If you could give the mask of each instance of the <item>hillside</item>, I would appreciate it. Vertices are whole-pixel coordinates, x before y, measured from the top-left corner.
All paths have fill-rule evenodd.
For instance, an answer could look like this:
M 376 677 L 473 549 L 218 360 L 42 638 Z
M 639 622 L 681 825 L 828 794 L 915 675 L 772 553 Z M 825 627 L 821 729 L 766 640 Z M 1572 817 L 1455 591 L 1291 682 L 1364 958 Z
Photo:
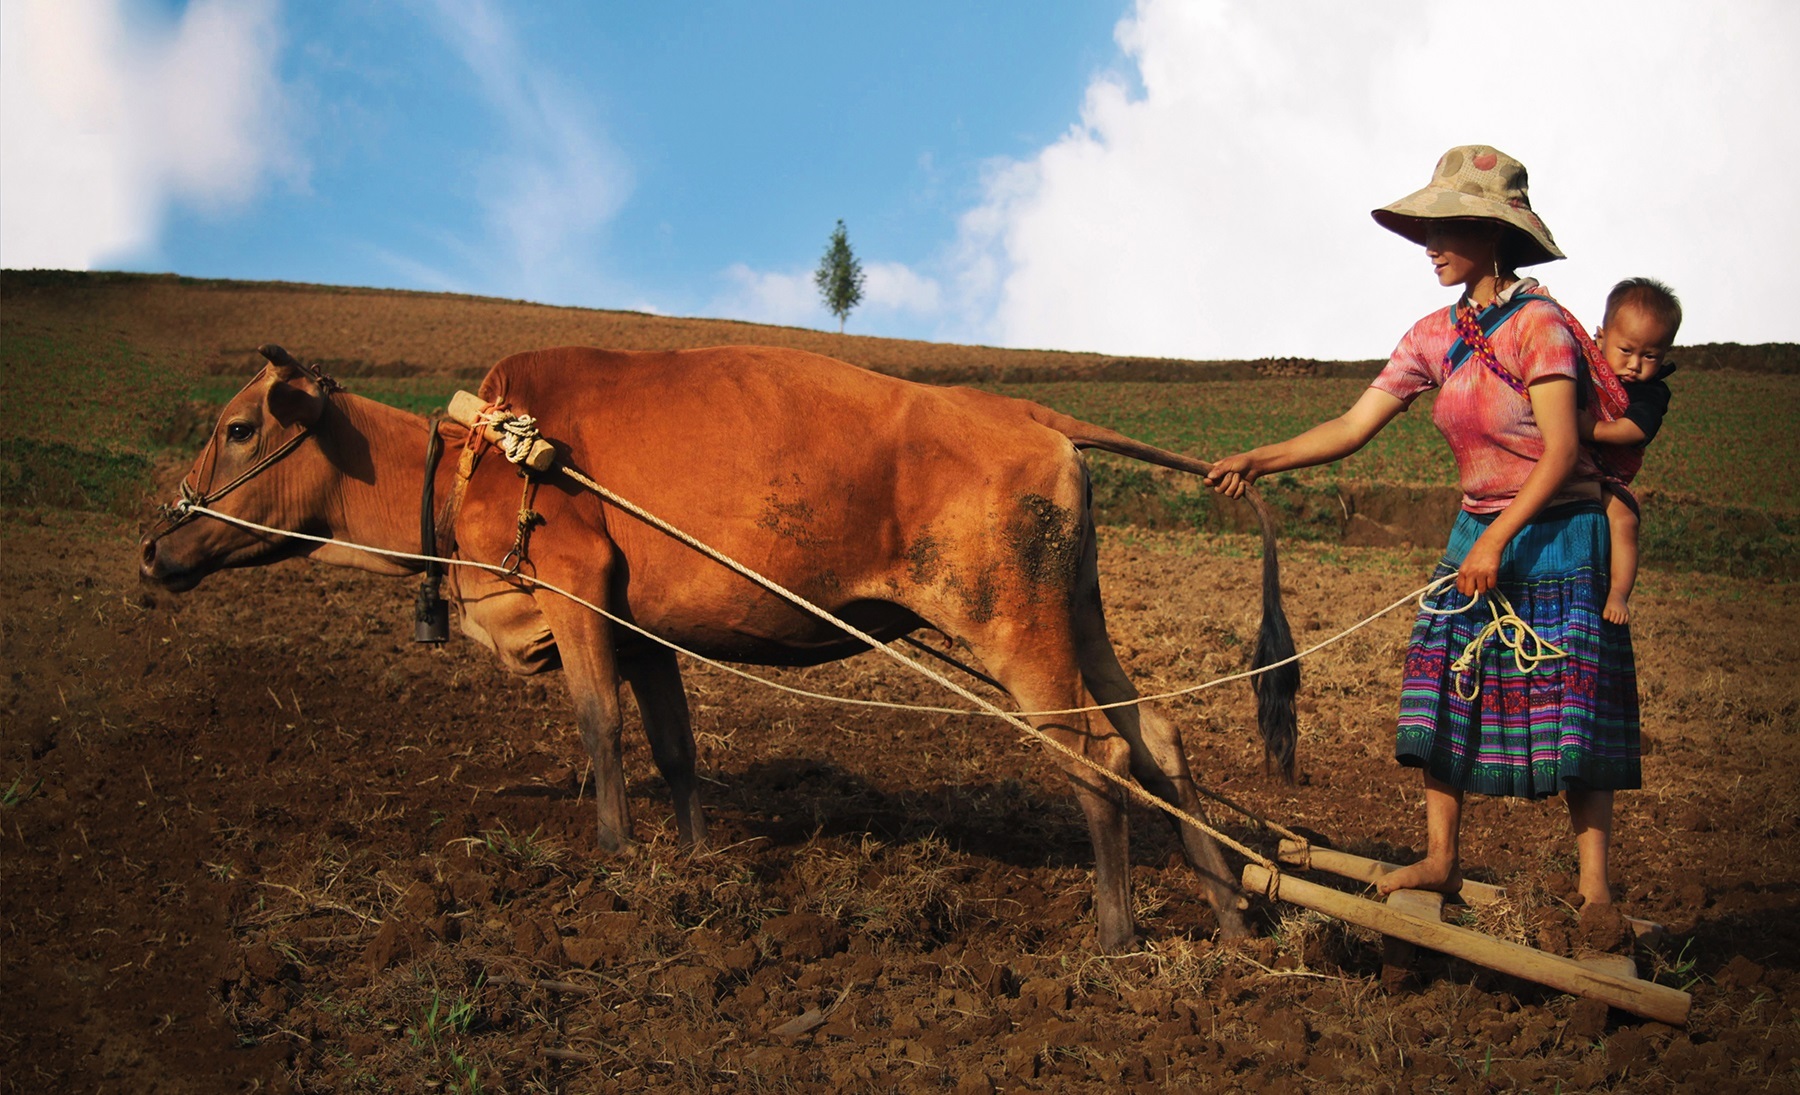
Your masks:
M 235 374 L 260 364 L 253 347 L 272 340 L 305 357 L 323 361 L 344 375 L 479 377 L 496 360 L 520 349 L 577 344 L 617 349 L 660 350 L 731 344 L 780 345 L 825 354 L 893 375 L 937 382 L 1087 380 L 1185 381 L 1297 376 L 1372 376 L 1378 361 L 1335 362 L 1300 358 L 1200 361 L 924 342 L 735 321 L 556 306 L 459 294 L 122 273 L 0 270 L 0 298 L 7 328 L 67 322 L 75 311 L 89 324 L 110 329 L 134 345 L 206 350 L 199 369 L 215 374 Z M 1676 357 L 1686 368 L 1800 375 L 1800 345 L 1711 343 L 1680 347 Z
M 0 274 L 0 297 L 8 330 L 77 325 L 108 329 L 135 346 L 203 351 L 205 360 L 189 363 L 204 372 L 233 375 L 256 368 L 255 346 L 272 341 L 347 376 L 479 376 L 503 356 L 524 349 L 577 344 L 617 349 L 662 350 L 733 344 L 778 345 L 821 353 L 889 374 L 934 381 L 1122 379 L 1149 380 L 1242 379 L 1260 375 L 1369 373 L 1375 363 L 1323 363 L 1291 359 L 1256 362 L 1197 362 L 910 341 L 733 321 L 659 316 L 646 313 L 563 307 L 457 294 L 199 279 L 162 275 L 7 270 Z

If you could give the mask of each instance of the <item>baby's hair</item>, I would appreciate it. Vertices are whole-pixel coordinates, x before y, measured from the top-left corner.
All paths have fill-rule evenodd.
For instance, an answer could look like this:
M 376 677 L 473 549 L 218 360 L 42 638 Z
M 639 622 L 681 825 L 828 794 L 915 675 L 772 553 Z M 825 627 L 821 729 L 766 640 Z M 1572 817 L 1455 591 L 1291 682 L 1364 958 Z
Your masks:
M 1610 325 L 1617 310 L 1625 305 L 1637 308 L 1667 328 L 1671 342 L 1679 329 L 1682 319 L 1682 309 L 1678 298 L 1666 284 L 1655 279 L 1643 277 L 1634 277 L 1622 280 L 1614 286 L 1607 296 L 1603 323 Z

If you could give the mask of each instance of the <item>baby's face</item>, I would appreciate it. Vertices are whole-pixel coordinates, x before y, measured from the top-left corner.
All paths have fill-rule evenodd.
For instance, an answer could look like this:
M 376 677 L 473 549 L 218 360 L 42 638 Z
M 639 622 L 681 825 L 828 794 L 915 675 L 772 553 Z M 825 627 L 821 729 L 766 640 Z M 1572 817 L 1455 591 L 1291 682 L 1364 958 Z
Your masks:
M 1622 381 L 1639 381 L 1653 379 L 1661 370 L 1673 340 L 1673 335 L 1667 326 L 1641 309 L 1627 304 L 1617 308 L 1607 325 L 1600 330 L 1597 344 L 1613 373 Z

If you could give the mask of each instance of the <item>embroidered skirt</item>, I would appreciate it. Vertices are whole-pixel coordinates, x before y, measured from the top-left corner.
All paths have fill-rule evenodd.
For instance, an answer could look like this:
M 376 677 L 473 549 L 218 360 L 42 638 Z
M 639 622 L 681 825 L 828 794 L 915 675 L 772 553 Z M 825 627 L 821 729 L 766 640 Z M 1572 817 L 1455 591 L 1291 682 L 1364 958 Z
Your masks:
M 1395 757 L 1459 789 L 1490 795 L 1545 797 L 1572 788 L 1629 789 L 1641 786 L 1638 694 L 1629 628 L 1604 621 L 1609 545 L 1607 520 L 1597 505 L 1577 504 L 1548 509 L 1518 534 L 1504 551 L 1498 589 L 1542 639 L 1568 653 L 1521 672 L 1510 649 L 1490 635 L 1467 671 L 1459 674 L 1451 667 L 1493 617 L 1486 597 L 1464 612 L 1448 616 L 1421 612 L 1413 630 L 1405 665 Z M 1437 575 L 1453 572 L 1494 516 L 1461 513 Z M 1455 608 L 1467 601 L 1452 585 L 1427 602 L 1435 609 Z

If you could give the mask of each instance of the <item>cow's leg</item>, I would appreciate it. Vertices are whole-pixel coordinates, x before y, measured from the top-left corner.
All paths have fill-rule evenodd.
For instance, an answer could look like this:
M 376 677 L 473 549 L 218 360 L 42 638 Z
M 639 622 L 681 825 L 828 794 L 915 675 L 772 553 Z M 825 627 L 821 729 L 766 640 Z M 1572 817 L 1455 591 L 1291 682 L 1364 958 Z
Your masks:
M 1084 765 L 1052 750 L 1050 755 L 1065 771 L 1087 820 L 1095 857 L 1095 903 L 1098 949 L 1115 954 L 1135 947 L 1136 933 L 1129 897 L 1128 820 L 1120 788 Z M 1024 710 L 1062 710 L 1091 706 L 1094 701 L 1080 684 L 1080 673 L 1067 635 L 1060 641 L 1046 639 L 1054 627 L 1009 629 L 1009 633 L 1032 645 L 1028 650 L 996 650 L 992 643 L 973 643 L 978 655 Z M 1069 749 L 1119 776 L 1129 776 L 1129 748 L 1105 718 L 1093 713 L 1031 719 L 1036 727 Z
M 597 815 L 597 844 L 604 853 L 629 851 L 634 845 L 622 764 L 621 737 L 622 720 L 618 690 L 619 681 L 610 623 L 590 610 L 556 595 L 545 595 L 540 601 L 561 655 L 582 741 L 590 758 L 594 774 Z M 550 578 L 596 603 L 602 603 L 605 568 L 595 568 L 578 580 Z
M 1105 714 L 1130 747 L 1131 771 L 1138 782 L 1157 796 L 1191 814 L 1200 816 L 1200 801 L 1178 730 L 1154 709 L 1146 705 L 1109 708 Z M 1079 573 L 1075 605 L 1077 642 L 1083 681 L 1098 703 L 1109 704 L 1136 699 L 1139 694 L 1120 664 L 1106 628 L 1099 584 L 1093 538 L 1090 530 Z M 1170 817 L 1190 866 L 1203 877 L 1223 935 L 1231 939 L 1248 934 L 1238 904 L 1238 892 L 1216 840 L 1196 828 Z
M 654 758 L 672 794 L 679 841 L 688 848 L 705 846 L 707 833 L 695 776 L 696 751 L 688 705 L 677 660 L 673 652 L 660 648 L 652 652 L 620 660 L 620 672 L 630 685 L 640 711 Z

